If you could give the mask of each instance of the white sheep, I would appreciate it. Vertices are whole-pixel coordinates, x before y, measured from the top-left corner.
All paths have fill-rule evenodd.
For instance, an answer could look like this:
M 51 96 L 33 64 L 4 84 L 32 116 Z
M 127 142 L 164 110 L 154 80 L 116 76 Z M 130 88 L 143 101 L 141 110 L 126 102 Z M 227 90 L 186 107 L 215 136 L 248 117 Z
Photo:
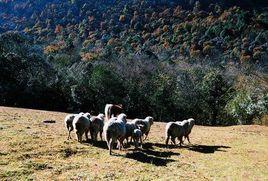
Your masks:
M 65 117 L 64 122 L 66 129 L 67 127 L 68 133 L 68 138 L 67 138 L 68 140 L 71 139 L 71 133 L 70 135 L 71 131 L 73 131 L 74 127 L 73 129 L 73 124 L 72 124 L 75 117 L 75 116 L 79 115 L 83 115 L 84 113 L 82 112 L 78 114 L 69 114 Z
M 104 124 L 104 114 L 100 114 L 97 116 L 92 116 L 90 119 L 91 123 L 90 127 L 90 131 L 91 139 L 95 141 L 97 141 L 97 136 L 99 132 L 101 140 L 104 140 L 102 139 L 102 135 Z
M 132 135 L 133 141 L 134 139 L 135 148 L 138 148 L 139 142 L 140 144 L 142 149 L 142 131 L 139 129 L 134 129 Z
M 105 115 L 107 122 L 111 117 L 115 117 L 118 116 L 121 112 L 122 114 L 123 107 L 122 109 L 122 104 L 117 105 L 115 104 L 106 104 L 105 107 Z
M 126 127 L 125 125 L 127 121 L 126 120 L 126 115 L 122 113 L 116 118 L 116 117 L 111 118 L 108 122 L 106 122 L 103 129 L 104 131 L 105 140 L 106 140 L 109 151 L 110 156 L 112 152 L 112 147 L 116 140 L 118 142 L 117 147 L 121 150 L 125 137 L 126 131 Z
M 88 134 L 90 127 L 90 119 L 87 117 L 89 117 L 88 113 L 86 116 L 85 114 L 81 115 L 80 114 L 76 116 L 75 117 L 73 121 L 73 126 L 75 133 L 76 131 L 77 138 L 79 142 L 82 142 L 82 137 L 85 132 L 86 141 L 87 139 L 88 141 Z
M 130 121 L 132 122 L 127 122 L 125 126 L 126 126 L 126 131 L 125 138 L 127 142 L 128 145 L 129 138 L 130 136 L 132 141 L 132 137 L 134 130 L 138 128 L 136 124 L 134 123 L 136 122 Z
M 165 132 L 166 134 L 166 145 L 167 147 L 170 137 L 171 139 L 171 140 L 176 146 L 176 142 L 175 139 L 178 138 L 180 142 L 180 146 L 182 145 L 183 141 L 182 139 L 185 134 L 187 130 L 189 125 L 187 121 L 182 121 L 184 122 L 171 122 L 167 123 Z
M 144 119 L 134 119 L 133 121 L 138 127 L 138 125 L 142 125 L 143 127 L 141 130 L 144 135 L 145 133 L 145 137 L 144 140 L 146 140 L 150 131 L 150 129 L 153 124 L 153 118 L 150 116 L 149 116 Z

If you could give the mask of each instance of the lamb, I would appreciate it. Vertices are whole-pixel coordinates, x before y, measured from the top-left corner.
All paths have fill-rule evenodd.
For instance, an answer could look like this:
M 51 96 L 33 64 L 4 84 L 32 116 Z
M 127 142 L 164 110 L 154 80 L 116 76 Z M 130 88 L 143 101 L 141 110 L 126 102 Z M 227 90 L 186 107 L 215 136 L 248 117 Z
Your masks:
M 106 104 L 105 109 L 105 115 L 107 122 L 112 116 L 114 116 L 112 117 L 117 116 L 121 113 L 122 113 L 123 107 L 122 109 L 122 104 L 117 105 L 115 104 Z
M 68 138 L 67 138 L 68 140 L 71 139 L 71 135 L 70 134 L 72 130 L 73 132 L 73 128 L 74 129 L 72 124 L 75 117 L 75 116 L 79 115 L 83 115 L 84 113 L 82 112 L 78 114 L 69 114 L 65 117 L 64 122 L 66 129 L 67 127 L 68 133 Z
M 107 122 L 105 123 L 104 128 L 103 127 L 106 142 L 109 150 L 109 153 L 111 156 L 112 152 L 112 147 L 115 141 L 117 140 L 118 144 L 117 143 L 117 147 L 121 150 L 125 137 L 126 131 L 126 115 L 122 113 L 116 118 L 117 117 L 112 118 Z
M 132 137 L 134 141 L 135 147 L 136 148 L 138 148 L 139 143 L 139 141 L 142 149 L 142 131 L 139 129 L 134 129 L 133 134 L 132 132 Z
M 89 112 L 88 114 L 79 115 L 75 116 L 74 120 L 73 121 L 73 125 L 72 123 L 75 133 L 76 131 L 77 138 L 79 142 L 82 142 L 82 137 L 85 132 L 86 141 L 87 139 L 88 141 L 88 134 L 90 127 L 90 119 L 88 117 L 90 116 Z
M 91 125 L 90 127 L 90 131 L 91 139 L 95 141 L 97 141 L 97 136 L 99 132 L 100 135 L 101 140 L 103 140 L 102 137 L 103 128 L 104 124 L 104 114 L 99 114 L 98 116 L 94 116 L 90 118 Z
M 185 136 L 187 130 L 189 126 L 189 125 L 188 121 L 184 121 L 182 122 L 171 122 L 167 123 L 166 128 L 166 145 L 167 147 L 170 137 L 171 139 L 171 140 L 176 146 L 176 142 L 175 139 L 178 138 L 180 142 L 180 146 L 182 145 L 183 141 L 183 136 Z
M 143 125 L 143 128 L 141 128 L 142 133 L 146 135 L 145 136 L 144 140 L 146 140 L 150 131 L 150 129 L 153 124 L 153 118 L 150 116 L 149 116 L 144 119 L 134 119 L 133 121 L 137 126 L 139 125 Z

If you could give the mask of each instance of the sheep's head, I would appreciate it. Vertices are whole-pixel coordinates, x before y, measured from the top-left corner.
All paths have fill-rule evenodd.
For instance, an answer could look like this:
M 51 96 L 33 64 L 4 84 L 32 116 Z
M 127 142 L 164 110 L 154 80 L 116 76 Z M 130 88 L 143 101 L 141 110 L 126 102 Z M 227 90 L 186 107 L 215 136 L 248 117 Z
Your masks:
M 150 124 L 151 125 L 153 125 L 153 117 L 149 116 L 145 118 Z
M 138 124 L 137 127 L 139 129 L 143 132 L 145 131 L 144 126 L 143 124 Z
M 88 113 L 83 114 L 83 116 L 87 117 L 89 120 L 91 117 L 90 113 L 86 112 Z
M 195 120 L 192 118 L 191 118 L 187 120 L 189 121 L 187 122 L 193 122 L 194 124 Z
M 104 119 L 105 115 L 101 113 L 97 116 L 99 117 L 97 118 Z
M 127 122 L 126 118 L 126 114 L 122 113 L 118 115 L 117 119 L 120 120 L 122 120 L 125 124 Z

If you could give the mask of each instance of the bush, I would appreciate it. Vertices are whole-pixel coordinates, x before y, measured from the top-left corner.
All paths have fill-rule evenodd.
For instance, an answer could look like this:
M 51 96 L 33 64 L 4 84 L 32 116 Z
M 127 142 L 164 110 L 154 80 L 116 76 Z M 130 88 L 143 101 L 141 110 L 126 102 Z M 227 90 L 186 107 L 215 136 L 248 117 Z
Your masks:
M 255 122 L 256 123 L 260 123 L 260 120 L 262 116 L 268 113 L 267 106 L 268 108 L 268 97 L 267 93 L 262 97 L 258 100 L 254 100 L 249 92 L 242 91 L 237 93 L 234 99 L 229 102 L 226 106 L 226 108 L 229 114 L 235 118 L 236 118 L 238 122 L 236 123 L 241 124 L 252 124 L 254 120 Z

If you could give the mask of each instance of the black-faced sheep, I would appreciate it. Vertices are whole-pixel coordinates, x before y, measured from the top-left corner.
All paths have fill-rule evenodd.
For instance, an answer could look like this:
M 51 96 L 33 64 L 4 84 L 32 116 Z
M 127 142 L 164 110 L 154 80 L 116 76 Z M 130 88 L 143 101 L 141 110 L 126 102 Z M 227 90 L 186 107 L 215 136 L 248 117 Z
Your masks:
M 138 127 L 138 125 L 142 125 L 143 127 L 141 130 L 144 135 L 145 133 L 145 137 L 144 140 L 146 140 L 150 131 L 151 127 L 153 124 L 153 118 L 150 116 L 149 116 L 144 119 L 134 119 L 133 121 Z
M 81 142 L 82 142 L 82 137 L 85 132 L 86 141 L 87 139 L 88 141 L 88 134 L 90 127 L 91 122 L 90 124 L 90 122 L 89 115 L 79 115 L 75 116 L 75 117 L 73 121 L 73 127 L 75 132 L 77 136 L 78 141 Z
M 116 118 L 117 117 L 112 118 L 107 122 L 105 123 L 104 127 L 103 131 L 104 130 L 105 139 L 107 143 L 107 145 L 109 149 L 109 153 L 111 156 L 112 152 L 112 148 L 113 144 L 117 141 L 118 143 L 117 147 L 118 147 L 120 151 L 123 145 L 123 142 L 125 138 L 126 131 L 126 127 L 125 125 L 127 121 L 126 120 L 126 115 L 122 113 Z
M 102 135 L 104 124 L 104 114 L 100 114 L 97 116 L 92 116 L 90 119 L 91 123 L 90 130 L 91 139 L 95 141 L 97 141 L 97 136 L 99 132 L 100 136 L 100 137 L 102 141 Z

